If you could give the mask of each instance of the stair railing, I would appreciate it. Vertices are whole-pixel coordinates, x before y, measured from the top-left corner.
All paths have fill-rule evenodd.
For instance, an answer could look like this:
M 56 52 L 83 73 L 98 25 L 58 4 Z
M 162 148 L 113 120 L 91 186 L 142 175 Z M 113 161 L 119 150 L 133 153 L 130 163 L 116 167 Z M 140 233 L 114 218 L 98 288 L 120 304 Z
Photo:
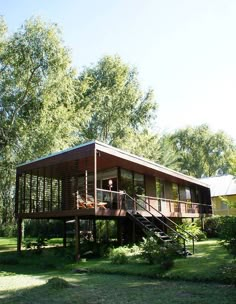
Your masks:
M 159 213 L 163 218 L 164 218 L 171 223 L 177 228 L 182 231 L 182 232 L 190 237 L 192 241 L 193 255 L 195 251 L 195 244 L 194 242 L 196 238 L 195 236 L 184 229 L 179 225 L 174 222 L 174 221 L 167 217 L 160 211 L 151 205 L 150 202 L 145 202 L 147 201 L 143 199 L 142 196 L 138 195 L 136 195 L 137 198 L 141 200 L 146 204 L 148 204 L 150 210 L 151 207 L 155 212 Z M 155 218 L 159 219 L 158 217 Z M 139 204 L 139 205 L 143 206 L 140 204 Z M 164 221 L 163 223 L 165 223 Z
M 186 241 L 187 241 L 185 237 L 170 226 L 159 218 L 157 217 L 150 211 L 141 204 L 136 200 L 130 196 L 126 193 L 124 193 L 127 197 L 133 201 L 134 205 L 134 207 L 140 206 L 141 208 L 152 216 L 153 219 L 154 217 L 157 221 L 161 222 L 162 225 L 166 227 L 170 230 L 178 237 L 182 239 L 184 248 L 184 252 L 186 252 Z M 171 220 L 170 221 L 177 225 L 178 226 L 176 223 Z M 193 246 L 193 254 L 194 252 L 194 244 Z M 134 208 L 135 213 L 136 212 L 136 208 Z M 141 200 L 146 203 L 142 198 Z M 163 215 L 163 217 L 169 219 Z M 162 214 L 160 211 L 159 213 L 162 215 Z M 155 209 L 154 207 L 153 209 Z

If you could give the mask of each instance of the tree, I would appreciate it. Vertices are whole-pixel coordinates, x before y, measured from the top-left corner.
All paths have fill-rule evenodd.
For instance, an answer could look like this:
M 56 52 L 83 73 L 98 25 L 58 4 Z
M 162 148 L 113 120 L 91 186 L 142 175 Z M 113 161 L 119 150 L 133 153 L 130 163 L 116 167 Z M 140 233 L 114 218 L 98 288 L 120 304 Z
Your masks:
M 122 62 L 119 56 L 104 56 L 97 64 L 85 69 L 78 78 L 77 89 L 77 93 L 82 101 L 82 106 L 89 111 L 88 119 L 83 128 L 81 134 L 86 140 L 90 140 L 97 139 L 110 144 L 114 144 L 116 140 L 125 140 L 126 136 L 133 130 L 137 131 L 143 129 L 150 121 L 157 106 L 153 97 L 153 91 L 150 90 L 145 93 L 141 90 L 137 75 L 137 71 Z
M 0 211 L 3 223 L 12 218 L 13 202 L 13 196 L 15 169 L 17 163 L 32 159 L 72 144 L 74 139 L 71 135 L 75 130 L 76 123 L 82 120 L 82 115 L 75 112 L 75 92 L 74 87 L 75 76 L 71 66 L 69 52 L 63 45 L 58 28 L 55 24 L 48 24 L 38 18 L 27 20 L 21 28 L 12 35 L 7 36 L 7 27 L 3 20 L 0 21 L 0 144 L 0 185 L 1 189 L 0 200 Z
M 175 170 L 179 170 L 178 158 L 173 148 L 172 144 L 167 136 L 151 133 L 149 130 L 145 129 L 144 130 L 135 132 L 132 130 L 126 133 L 126 139 L 116 139 L 113 144 L 118 147 L 136 155 L 140 156 L 160 164 L 166 166 Z
M 173 134 L 169 136 L 173 144 L 175 150 L 179 157 L 180 170 L 184 173 L 198 177 L 206 177 L 218 174 L 226 174 L 231 170 L 232 158 L 236 151 L 236 149 L 232 139 L 223 132 L 221 131 L 213 133 L 207 125 L 201 125 L 196 127 L 190 127 L 178 130 Z

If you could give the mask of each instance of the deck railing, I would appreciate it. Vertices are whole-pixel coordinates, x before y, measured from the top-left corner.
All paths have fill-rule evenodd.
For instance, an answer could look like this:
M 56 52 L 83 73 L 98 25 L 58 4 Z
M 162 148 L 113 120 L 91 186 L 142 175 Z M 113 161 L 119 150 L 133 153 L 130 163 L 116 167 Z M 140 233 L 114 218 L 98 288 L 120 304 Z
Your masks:
M 124 193 L 124 191 L 118 191 L 120 192 L 108 190 L 97 188 L 97 205 L 98 207 L 99 203 L 103 203 L 105 204 L 104 207 L 109 209 L 114 210 L 126 209 L 126 201 Z
M 212 208 L 211 205 L 206 204 L 202 204 L 189 201 L 182 201 L 170 199 L 156 197 L 146 196 L 137 195 L 137 197 L 141 199 L 147 206 L 147 208 L 153 207 L 159 211 L 170 214 L 171 213 L 176 213 L 186 214 L 191 213 L 200 214 L 207 213 L 205 214 L 211 213 Z
M 130 196 L 126 195 L 125 191 L 118 191 L 120 192 L 107 190 L 97 188 L 97 198 L 98 202 L 102 202 L 106 203 L 106 207 L 113 210 L 117 209 L 121 209 L 132 210 L 133 208 L 138 210 L 138 209 L 142 210 L 143 207 L 149 211 L 153 208 L 158 211 L 168 215 L 176 213 L 183 214 L 206 214 L 211 213 L 211 205 L 182 201 L 175 200 L 163 198 L 139 195 L 136 195 L 138 204 L 134 205 L 134 203 Z

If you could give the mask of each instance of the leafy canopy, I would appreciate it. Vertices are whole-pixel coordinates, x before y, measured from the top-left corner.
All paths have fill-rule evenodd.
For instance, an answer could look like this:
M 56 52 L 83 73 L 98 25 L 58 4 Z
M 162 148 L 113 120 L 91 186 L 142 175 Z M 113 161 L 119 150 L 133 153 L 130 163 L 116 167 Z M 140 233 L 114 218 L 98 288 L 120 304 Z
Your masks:
M 209 176 L 213 176 L 217 174 L 227 174 L 231 169 L 232 159 L 235 159 L 235 154 L 236 150 L 232 139 L 223 132 L 221 131 L 215 133 L 210 130 L 209 126 L 205 125 L 201 125 L 196 127 L 190 127 L 183 129 L 177 130 L 174 134 L 170 135 L 170 139 L 172 142 L 175 151 L 179 157 L 180 170 L 184 173 L 198 177 Z
M 134 130 L 138 130 L 142 129 L 144 125 L 148 124 L 156 108 L 156 103 L 154 102 L 153 91 L 150 90 L 145 93 L 141 90 L 136 70 L 123 63 L 120 57 L 116 56 L 104 56 L 97 64 L 85 69 L 78 78 L 77 94 L 79 94 L 84 108 L 89 110 L 88 118 L 80 134 L 84 139 L 89 140 L 97 139 L 110 144 L 115 144 L 116 140 L 125 140 L 127 134 Z

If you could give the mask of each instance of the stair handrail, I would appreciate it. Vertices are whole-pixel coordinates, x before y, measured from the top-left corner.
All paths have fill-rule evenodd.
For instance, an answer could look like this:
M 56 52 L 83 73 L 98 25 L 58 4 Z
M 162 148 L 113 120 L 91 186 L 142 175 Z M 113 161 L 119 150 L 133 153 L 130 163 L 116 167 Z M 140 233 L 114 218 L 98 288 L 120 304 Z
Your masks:
M 137 204 L 143 209 L 147 212 L 153 217 L 155 218 L 164 225 L 175 233 L 176 236 L 181 238 L 184 242 L 184 252 L 186 249 L 186 243 L 187 239 L 181 234 L 175 230 L 166 223 L 159 218 L 157 217 L 153 214 L 152 213 L 133 198 L 125 192 L 123 193 L 130 198 L 133 202 Z M 193 250 L 194 252 L 194 248 L 193 246 Z
M 155 211 L 159 213 L 159 214 L 170 222 L 176 226 L 174 227 L 176 227 L 181 230 L 186 234 L 191 237 L 192 241 L 193 252 L 194 254 L 195 245 L 194 247 L 194 242 L 195 238 L 197 240 L 196 236 L 195 236 L 189 232 L 184 229 L 176 223 L 169 218 L 167 217 L 160 211 L 154 207 L 148 202 L 147 202 L 143 199 L 141 195 L 137 195 L 136 193 L 136 197 L 140 199 L 146 204 L 150 207 Z M 143 206 L 140 204 L 139 204 L 139 205 Z M 185 239 L 186 241 L 186 238 Z

